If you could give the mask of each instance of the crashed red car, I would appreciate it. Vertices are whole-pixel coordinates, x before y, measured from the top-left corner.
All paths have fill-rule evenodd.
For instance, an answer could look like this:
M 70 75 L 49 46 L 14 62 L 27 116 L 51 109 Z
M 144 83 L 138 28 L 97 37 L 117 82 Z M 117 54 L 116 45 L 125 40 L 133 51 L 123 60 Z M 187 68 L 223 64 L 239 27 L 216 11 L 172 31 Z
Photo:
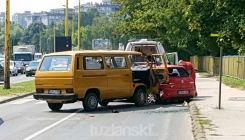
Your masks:
M 189 99 L 197 96 L 196 92 L 195 83 L 193 79 L 186 70 L 183 66 L 172 65 L 168 65 L 169 77 L 169 82 L 166 84 L 160 84 L 160 98 L 162 101 L 175 100 L 189 100 Z

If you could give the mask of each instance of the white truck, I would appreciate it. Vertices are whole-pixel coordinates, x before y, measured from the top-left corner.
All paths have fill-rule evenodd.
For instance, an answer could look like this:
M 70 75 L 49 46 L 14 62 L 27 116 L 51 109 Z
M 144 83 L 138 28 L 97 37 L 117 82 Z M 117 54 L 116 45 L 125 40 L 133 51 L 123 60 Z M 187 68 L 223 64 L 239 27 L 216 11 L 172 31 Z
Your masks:
M 28 65 L 30 61 L 33 61 L 34 59 L 35 50 L 35 46 L 33 45 L 22 45 L 20 46 L 13 46 L 13 60 L 16 61 L 21 61 L 26 65 Z
M 173 65 L 177 65 L 179 60 L 178 59 L 178 54 L 177 52 L 173 52 L 167 53 L 165 50 L 165 49 L 161 43 L 153 39 L 139 39 L 135 40 L 129 40 L 129 41 L 126 47 L 125 51 L 139 51 L 145 53 L 146 55 L 157 54 L 163 54 L 168 62 L 168 63 Z
M 42 58 L 42 53 L 35 53 L 34 56 L 34 60 L 38 61 L 39 60 Z

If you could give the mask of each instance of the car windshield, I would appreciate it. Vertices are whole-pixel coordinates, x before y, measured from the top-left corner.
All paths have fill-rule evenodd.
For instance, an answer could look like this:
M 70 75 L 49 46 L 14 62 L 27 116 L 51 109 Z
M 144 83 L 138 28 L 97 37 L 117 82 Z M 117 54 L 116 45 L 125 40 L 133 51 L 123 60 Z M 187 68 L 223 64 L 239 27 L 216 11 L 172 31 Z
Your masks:
M 29 67 L 37 67 L 39 63 L 40 62 L 30 62 Z
M 69 55 L 65 55 L 63 56 L 48 56 L 44 57 L 44 58 L 40 67 L 39 71 L 70 71 L 72 57 Z

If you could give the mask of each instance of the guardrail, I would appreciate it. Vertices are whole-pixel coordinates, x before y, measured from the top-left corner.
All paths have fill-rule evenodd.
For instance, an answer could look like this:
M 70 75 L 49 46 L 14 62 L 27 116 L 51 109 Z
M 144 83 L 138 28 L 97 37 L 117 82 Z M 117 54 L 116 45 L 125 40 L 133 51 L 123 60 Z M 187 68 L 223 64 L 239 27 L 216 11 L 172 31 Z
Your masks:
M 224 56 L 223 59 L 223 68 L 222 66 L 224 76 L 228 76 L 240 79 L 245 80 L 245 56 Z M 220 58 L 219 57 L 205 56 L 191 56 L 190 59 L 196 69 L 198 69 L 198 71 L 203 71 L 211 73 L 215 75 L 218 75 L 219 73 L 219 62 Z

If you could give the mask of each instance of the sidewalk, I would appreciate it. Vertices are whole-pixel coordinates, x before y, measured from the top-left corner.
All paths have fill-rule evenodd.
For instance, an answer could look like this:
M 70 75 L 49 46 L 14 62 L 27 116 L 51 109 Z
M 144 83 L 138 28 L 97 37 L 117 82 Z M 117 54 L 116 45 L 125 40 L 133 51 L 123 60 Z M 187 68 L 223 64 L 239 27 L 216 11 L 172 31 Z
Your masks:
M 245 140 L 245 92 L 238 89 L 231 88 L 223 84 L 222 85 L 221 110 L 218 109 L 219 91 L 219 81 L 216 81 L 216 79 L 208 78 L 204 78 L 197 74 L 197 80 L 196 78 L 198 96 L 196 99 L 192 99 L 199 109 L 204 121 L 203 121 L 205 128 L 206 136 L 207 140 Z M 208 123 L 210 119 L 211 123 Z

